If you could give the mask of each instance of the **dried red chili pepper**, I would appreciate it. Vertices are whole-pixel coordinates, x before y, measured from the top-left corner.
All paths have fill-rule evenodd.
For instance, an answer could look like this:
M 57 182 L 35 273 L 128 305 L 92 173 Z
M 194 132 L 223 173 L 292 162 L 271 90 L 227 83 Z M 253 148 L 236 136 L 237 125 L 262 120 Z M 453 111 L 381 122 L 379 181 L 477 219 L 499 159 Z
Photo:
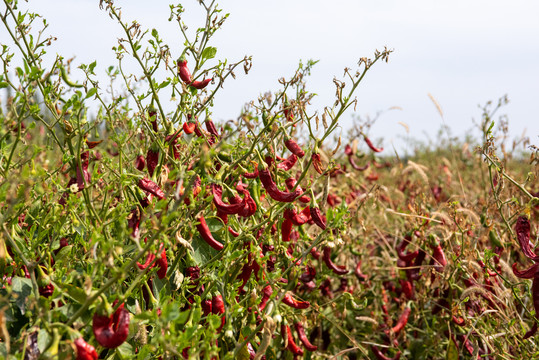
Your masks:
M 272 287 L 269 285 L 267 285 L 263 288 L 262 293 L 262 297 L 261 301 L 259 305 L 259 311 L 262 311 L 266 306 L 273 292 Z
M 75 340 L 74 343 L 76 347 L 77 353 L 77 360 L 97 360 L 98 356 L 97 352 L 93 346 L 89 344 L 88 344 L 82 337 Z
M 159 153 L 157 145 L 153 144 L 147 152 L 146 159 L 146 163 L 148 171 L 151 177 L 152 176 L 153 176 L 154 171 L 158 164 L 159 157 Z
M 212 78 L 208 78 L 201 81 L 196 80 L 196 81 L 191 82 L 189 85 L 197 89 L 204 89 L 212 80 Z
M 364 171 L 368 169 L 370 165 L 370 164 L 368 161 L 364 166 L 360 166 L 356 164 L 354 159 L 353 156 L 348 156 L 348 158 L 349 162 L 352 167 L 353 168 L 359 171 Z
M 281 227 L 281 231 L 282 241 L 285 242 L 289 242 L 290 240 L 290 235 L 292 231 L 293 223 L 291 220 L 287 219 L 286 219 L 282 222 Z
M 411 308 L 410 307 L 406 307 L 394 327 L 391 328 L 391 333 L 398 335 L 402 330 L 407 323 L 409 316 L 411 312 Z
M 297 161 L 297 157 L 295 154 L 291 154 L 286 160 L 277 164 L 277 168 L 287 171 L 291 169 L 295 164 Z
M 255 162 L 255 168 L 253 172 L 251 173 L 249 173 L 247 172 L 243 174 L 244 177 L 249 179 L 253 179 L 259 177 L 258 166 Z
M 192 81 L 191 74 L 189 69 L 187 66 L 187 60 L 186 60 L 184 55 L 183 55 L 177 60 L 178 70 L 178 74 L 181 80 L 185 82 L 186 84 L 190 84 Z
M 201 236 L 210 246 L 219 251 L 223 249 L 225 247 L 221 243 L 214 239 L 203 216 L 202 215 L 199 219 L 200 224 L 196 226 L 198 231 Z
M 140 171 L 143 171 L 145 167 L 145 159 L 143 155 L 139 155 L 136 159 L 135 163 L 135 167 Z
M 206 316 L 211 313 L 212 313 L 212 300 L 210 299 L 206 299 L 202 301 L 201 306 L 204 316 Z
M 303 150 L 301 148 L 293 139 L 289 138 L 290 139 L 286 139 L 284 143 L 287 149 L 295 155 L 300 158 L 303 158 L 305 154 Z
M 227 214 L 236 214 L 240 212 L 244 208 L 245 204 L 243 201 L 233 204 L 226 204 L 222 199 L 222 193 L 223 191 L 221 186 L 217 184 L 211 184 L 211 188 L 213 196 L 213 202 L 220 213 Z
M 315 351 L 319 348 L 311 343 L 307 337 L 303 326 L 300 322 L 295 322 L 294 326 L 298 334 L 298 336 L 300 340 L 306 349 L 310 351 Z
M 89 149 L 93 149 L 94 148 L 98 145 L 103 142 L 103 140 L 95 141 L 90 141 L 86 139 L 85 141 Z
M 212 297 L 212 314 L 223 315 L 221 325 L 217 332 L 221 331 L 226 321 L 226 319 L 224 315 L 225 313 L 225 307 L 223 299 L 224 298 L 220 295 L 216 295 Z
M 313 166 L 318 173 L 321 174 L 324 172 L 322 165 L 322 163 L 321 158 L 319 153 L 313 153 L 311 157 Z
M 205 124 L 206 128 L 210 134 L 214 135 L 214 136 L 218 137 L 220 136 L 215 126 L 215 125 L 212 120 L 207 119 L 206 121 L 205 119 Z
M 326 222 L 325 215 L 323 215 L 318 207 L 310 206 L 310 213 L 311 217 L 315 224 L 321 228 L 323 230 L 325 230 L 327 226 L 326 227 Z
M 295 178 L 291 177 L 285 180 L 285 184 L 288 190 L 292 190 L 296 185 L 297 181 Z M 312 200 L 307 195 L 303 195 L 298 198 L 299 202 L 308 203 Z M 298 184 L 297 188 L 299 192 L 303 193 L 303 189 Z
M 277 201 L 284 202 L 290 202 L 294 201 L 302 193 L 297 187 L 295 192 L 286 192 L 279 190 L 272 178 L 269 169 L 265 168 L 265 169 L 259 171 L 259 177 L 264 187 L 271 198 Z
M 160 199 L 164 199 L 165 195 L 163 191 L 162 191 L 156 183 L 146 178 L 141 178 L 137 184 L 139 188 L 150 193 Z
M 431 245 L 431 247 L 433 251 L 432 258 L 433 256 L 434 266 L 435 270 L 439 272 L 443 272 L 444 267 L 447 265 L 447 260 L 444 252 L 439 242 L 435 241 L 437 242 L 433 245 Z
M 524 254 L 527 257 L 534 261 L 539 261 L 539 256 L 534 253 L 531 248 L 530 237 L 530 224 L 528 218 L 525 216 L 520 216 L 517 220 L 515 227 L 515 231 L 517 235 L 517 239 Z
M 325 246 L 323 252 L 323 259 L 325 263 L 335 274 L 340 275 L 344 275 L 348 273 L 348 270 L 343 266 L 339 266 L 333 263 L 331 259 L 331 248 L 327 246 Z
M 93 330 L 95 338 L 100 345 L 106 348 L 115 348 L 121 345 L 127 338 L 129 331 L 130 316 L 128 311 L 124 308 L 124 304 L 121 304 L 112 316 L 106 316 L 94 314 L 93 319 Z
M 383 151 L 383 148 L 378 148 L 373 145 L 371 141 L 367 136 L 363 135 L 366 143 L 371 150 L 375 152 L 379 152 Z
M 282 327 L 281 327 L 283 339 L 286 339 L 286 344 L 287 344 L 286 348 L 292 352 L 295 355 L 301 356 L 304 352 L 303 351 L 295 342 L 290 328 L 288 325 L 282 324 Z
M 359 260 L 355 268 L 355 272 L 354 272 L 359 281 L 366 281 L 368 278 L 368 276 L 362 273 L 361 270 L 361 260 Z
M 285 304 L 293 308 L 298 309 L 305 309 L 309 307 L 310 303 L 307 301 L 302 301 L 294 299 L 290 293 L 286 293 L 281 301 Z
M 379 348 L 374 345 L 371 345 L 371 348 L 374 354 L 378 360 L 399 360 L 402 352 L 398 351 L 393 358 L 388 357 L 383 354 Z
M 158 132 L 158 128 L 157 119 L 156 117 L 157 113 L 156 108 L 151 105 L 149 109 L 148 108 L 148 113 L 150 120 L 152 124 L 152 128 L 154 132 Z

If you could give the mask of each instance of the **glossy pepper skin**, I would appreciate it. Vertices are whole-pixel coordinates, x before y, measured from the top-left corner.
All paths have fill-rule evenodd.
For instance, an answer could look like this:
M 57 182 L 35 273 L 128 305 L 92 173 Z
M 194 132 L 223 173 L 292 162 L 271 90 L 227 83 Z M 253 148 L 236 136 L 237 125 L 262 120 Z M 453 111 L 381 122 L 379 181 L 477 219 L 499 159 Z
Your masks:
M 115 348 L 121 345 L 127 338 L 129 331 L 130 316 L 128 311 L 124 307 L 123 303 L 110 317 L 96 314 L 94 314 L 93 321 L 93 330 L 95 338 L 100 345 L 106 348 Z
M 190 84 L 192 81 L 191 73 L 188 67 L 187 66 L 187 61 L 183 55 L 177 60 L 178 70 L 178 74 L 181 80 L 187 84 Z
M 298 336 L 300 340 L 306 349 L 310 351 L 316 351 L 318 347 L 312 344 L 311 343 L 307 337 L 303 326 L 300 322 L 295 322 L 294 326 L 298 334 Z
M 156 183 L 146 178 L 141 178 L 137 184 L 139 188 L 148 192 L 160 199 L 160 200 L 164 198 L 165 196 L 164 192 L 162 191 Z
M 97 352 L 93 346 L 89 344 L 88 344 L 82 337 L 75 340 L 74 343 L 76 347 L 77 353 L 77 360 L 97 360 L 98 356 Z
M 205 219 L 202 215 L 199 219 L 200 224 L 196 226 L 199 233 L 204 240 L 213 248 L 219 251 L 223 249 L 225 247 L 221 243 L 214 239 L 205 220 Z
M 297 197 L 301 196 L 301 190 L 297 188 L 295 192 L 287 192 L 279 190 L 277 186 L 273 180 L 270 172 L 268 168 L 259 171 L 259 177 L 264 187 L 272 199 L 282 202 L 290 202 L 294 201 Z
M 190 83 L 190 87 L 191 86 L 197 89 L 204 89 L 212 80 L 212 78 L 208 78 L 201 81 L 194 81 Z
M 281 329 L 282 331 L 283 340 L 286 336 L 287 349 L 291 351 L 294 355 L 296 355 L 300 356 L 304 354 L 303 349 L 302 349 L 295 343 L 291 330 L 289 326 L 283 324 Z

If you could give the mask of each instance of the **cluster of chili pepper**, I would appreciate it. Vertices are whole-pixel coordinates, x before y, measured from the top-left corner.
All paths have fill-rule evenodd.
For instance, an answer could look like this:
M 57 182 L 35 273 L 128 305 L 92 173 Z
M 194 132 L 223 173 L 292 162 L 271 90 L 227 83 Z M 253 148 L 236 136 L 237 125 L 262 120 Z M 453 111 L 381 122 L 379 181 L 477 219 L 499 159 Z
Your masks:
M 192 78 L 191 73 L 188 67 L 186 58 L 182 55 L 177 61 L 178 70 L 178 74 L 180 78 L 185 84 L 197 89 L 204 89 L 212 80 L 212 78 L 208 78 L 201 80 L 197 80 L 193 81 Z

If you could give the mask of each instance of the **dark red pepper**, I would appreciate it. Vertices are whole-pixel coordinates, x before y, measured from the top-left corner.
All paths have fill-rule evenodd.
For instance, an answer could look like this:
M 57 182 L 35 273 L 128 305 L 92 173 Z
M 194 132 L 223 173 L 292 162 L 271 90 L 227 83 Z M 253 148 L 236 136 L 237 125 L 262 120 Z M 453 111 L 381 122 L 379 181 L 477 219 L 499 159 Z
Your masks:
M 313 166 L 318 173 L 321 174 L 324 172 L 322 165 L 322 163 L 321 158 L 319 153 L 313 153 L 311 157 Z
M 382 353 L 380 349 L 374 345 L 371 345 L 371 348 L 374 354 L 378 360 L 399 360 L 402 352 L 398 351 L 393 358 L 390 358 L 386 356 Z
M 152 176 L 153 176 L 154 171 L 158 164 L 159 157 L 159 153 L 158 149 L 156 145 L 153 145 L 148 151 L 146 157 L 146 163 L 148 171 L 151 177 Z
M 297 157 L 295 154 L 291 154 L 286 160 L 277 164 L 277 168 L 287 171 L 291 169 L 295 164 L 297 161 Z
M 224 315 L 225 313 L 225 307 L 223 299 L 224 298 L 220 295 L 215 295 L 212 299 L 212 312 L 213 314 L 222 315 L 222 322 L 220 327 L 218 330 L 219 333 L 221 331 L 226 321 L 226 319 Z
M 284 143 L 287 149 L 295 155 L 300 158 L 303 158 L 305 154 L 304 152 L 296 142 L 292 139 L 286 139 Z
M 233 204 L 227 204 L 223 202 L 222 197 L 222 193 L 223 191 L 221 186 L 217 184 L 211 184 L 211 188 L 213 196 L 213 202 L 220 213 L 227 214 L 238 214 L 244 208 L 245 204 L 243 201 Z
M 326 222 L 325 215 L 323 215 L 318 207 L 311 206 L 310 209 L 310 213 L 311 217 L 315 224 L 321 228 L 323 230 L 327 229 L 326 228 Z
M 325 263 L 335 274 L 340 275 L 344 275 L 348 273 L 348 270 L 343 266 L 339 266 L 333 263 L 331 259 L 331 248 L 327 246 L 326 246 L 323 251 L 323 259 Z
M 135 163 L 135 167 L 140 171 L 143 171 L 145 167 L 145 159 L 143 155 L 139 155 L 136 159 Z
M 137 184 L 139 188 L 150 193 L 160 199 L 164 199 L 165 195 L 164 193 L 159 187 L 156 183 L 146 178 L 141 178 Z
M 89 344 L 88 344 L 82 337 L 75 340 L 74 343 L 76 347 L 77 352 L 77 356 L 76 360 L 97 360 L 98 356 L 97 352 L 93 346 Z
M 197 89 L 204 89 L 212 80 L 212 78 L 208 78 L 201 81 L 194 81 L 189 85 Z
M 185 82 L 186 84 L 190 84 L 192 81 L 191 75 L 190 71 L 187 66 L 187 61 L 183 55 L 177 60 L 178 70 L 178 74 L 181 80 Z
M 277 186 L 273 180 L 270 172 L 268 168 L 259 171 L 259 177 L 264 187 L 272 199 L 282 202 L 291 202 L 301 195 L 302 191 L 296 187 L 296 192 L 286 192 L 279 190 Z
M 106 348 L 115 348 L 121 345 L 127 338 L 129 331 L 130 316 L 128 311 L 124 308 L 124 304 L 121 304 L 112 316 L 106 316 L 94 314 L 93 321 L 93 330 L 95 338 L 100 345 Z
M 294 325 L 297 332 L 300 340 L 306 349 L 310 351 L 315 351 L 319 348 L 311 343 L 307 337 L 305 333 L 303 326 L 300 322 L 296 322 Z
M 539 261 L 539 256 L 534 253 L 531 248 L 530 239 L 530 224 L 528 218 L 525 216 L 520 216 L 517 220 L 515 227 L 516 236 L 524 255 L 534 261 Z
M 411 312 L 411 308 L 410 307 L 406 307 L 394 327 L 391 328 L 391 333 L 398 335 L 402 330 L 407 323 L 409 316 Z
M 267 303 L 271 296 L 273 292 L 272 287 L 269 285 L 268 285 L 264 287 L 262 291 L 262 297 L 261 301 L 259 305 L 259 310 L 261 311 L 266 307 Z
M 285 184 L 288 190 L 292 190 L 296 185 L 297 181 L 295 178 L 292 177 L 285 180 Z M 311 199 L 307 196 L 306 195 L 302 195 L 297 199 L 301 202 L 305 203 L 309 203 Z M 298 191 L 303 192 L 303 189 L 298 185 L 297 187 Z
M 309 307 L 310 305 L 311 304 L 307 301 L 302 301 L 294 299 L 290 293 L 286 293 L 282 300 L 283 303 L 293 308 L 298 309 L 305 309 Z
M 378 148 L 373 145 L 371 141 L 367 136 L 363 135 L 366 143 L 371 150 L 375 152 L 379 152 L 383 151 L 383 148 Z
M 290 328 L 288 325 L 282 324 L 282 329 L 281 327 L 283 339 L 286 337 L 286 342 L 287 344 L 286 348 L 292 352 L 295 355 L 301 356 L 304 352 L 303 351 L 295 342 Z
M 198 231 L 201 236 L 210 246 L 219 251 L 223 249 L 224 245 L 214 239 L 203 216 L 202 215 L 199 219 L 200 224 L 196 226 Z

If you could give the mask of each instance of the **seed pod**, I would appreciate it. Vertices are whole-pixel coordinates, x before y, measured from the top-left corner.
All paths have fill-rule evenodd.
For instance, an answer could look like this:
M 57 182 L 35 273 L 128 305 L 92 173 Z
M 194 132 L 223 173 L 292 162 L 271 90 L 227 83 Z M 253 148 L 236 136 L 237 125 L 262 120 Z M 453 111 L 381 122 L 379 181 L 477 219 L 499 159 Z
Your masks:
M 319 153 L 313 153 L 311 157 L 313 166 L 318 173 L 321 174 L 324 172 L 322 165 L 321 158 Z

